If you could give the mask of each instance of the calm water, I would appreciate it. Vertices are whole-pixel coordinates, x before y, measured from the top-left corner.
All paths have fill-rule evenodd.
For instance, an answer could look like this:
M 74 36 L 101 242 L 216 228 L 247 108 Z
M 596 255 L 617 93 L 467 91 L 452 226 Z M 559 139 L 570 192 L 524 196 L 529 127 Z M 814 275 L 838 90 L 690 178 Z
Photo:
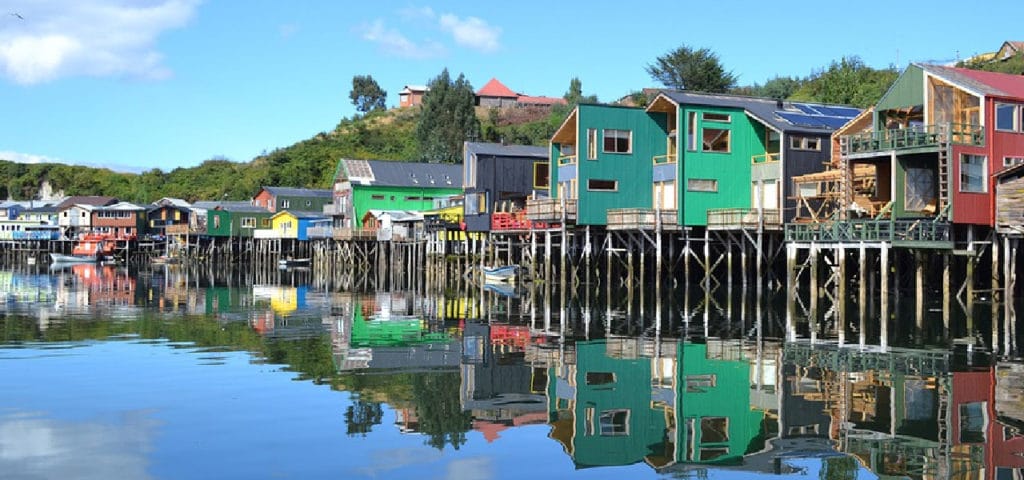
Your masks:
M 837 321 L 825 313 L 820 321 L 791 320 L 777 298 L 757 302 L 740 292 L 675 291 L 657 306 L 652 296 L 614 292 L 610 301 L 587 287 L 571 292 L 463 288 L 375 291 L 370 283 L 345 281 L 368 291 L 348 292 L 305 271 L 199 272 L 170 267 L 130 272 L 120 267 L 83 265 L 64 270 L 0 271 L 0 478 L 190 479 L 195 478 L 646 478 L 650 477 L 747 478 L 1020 478 L 1024 460 L 1024 365 L 1014 360 L 1016 331 L 999 321 L 955 319 L 950 332 L 943 331 L 939 313 L 930 308 L 923 325 L 897 320 L 884 336 L 873 322 Z

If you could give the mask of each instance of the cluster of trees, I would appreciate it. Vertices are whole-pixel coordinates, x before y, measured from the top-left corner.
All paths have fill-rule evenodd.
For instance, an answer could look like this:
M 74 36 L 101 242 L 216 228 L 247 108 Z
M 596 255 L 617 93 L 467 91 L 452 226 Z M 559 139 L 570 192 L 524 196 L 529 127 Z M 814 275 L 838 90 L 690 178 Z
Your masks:
M 1024 75 L 1024 53 L 1018 53 L 1011 57 L 1003 59 L 994 58 L 990 59 L 975 59 L 958 62 L 957 67 L 968 68 L 978 70 L 1020 75 Z
M 813 72 L 805 78 L 780 76 L 769 80 L 762 85 L 737 86 L 737 76 L 725 68 L 716 53 L 706 48 L 697 49 L 684 45 L 658 57 L 646 68 L 652 79 L 669 88 L 710 93 L 726 93 L 823 103 L 845 104 L 863 108 L 875 104 L 900 74 L 894 66 L 882 69 L 875 69 L 868 66 L 857 56 L 844 57 L 831 63 L 828 67 Z

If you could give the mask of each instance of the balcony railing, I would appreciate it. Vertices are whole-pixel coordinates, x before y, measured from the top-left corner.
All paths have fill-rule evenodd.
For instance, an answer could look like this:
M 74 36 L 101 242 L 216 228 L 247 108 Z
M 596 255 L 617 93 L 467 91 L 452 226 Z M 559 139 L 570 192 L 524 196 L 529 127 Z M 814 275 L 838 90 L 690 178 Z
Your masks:
M 707 223 L 708 229 L 715 230 L 746 229 L 758 228 L 762 224 L 766 230 L 781 230 L 781 211 L 777 209 L 735 208 L 728 209 L 708 209 L 707 214 Z
M 677 156 L 673 154 L 666 154 L 664 155 L 658 155 L 653 157 L 653 164 L 658 165 L 673 164 L 677 162 Z
M 936 220 L 932 218 L 885 220 L 856 220 L 835 222 L 786 224 L 785 235 L 787 241 L 804 242 L 885 242 L 912 244 L 936 244 L 932 246 L 941 247 L 951 245 L 951 226 L 948 222 Z
M 842 155 L 849 155 L 863 153 L 937 147 L 941 142 L 978 146 L 984 145 L 985 137 L 983 128 L 979 125 L 948 123 L 950 124 L 920 126 L 903 129 L 887 129 L 842 136 L 840 146 Z
M 333 233 L 334 227 L 324 226 L 322 227 L 307 227 L 307 237 L 311 239 L 333 238 Z
M 557 162 L 559 166 L 574 165 L 577 163 L 577 155 L 565 155 L 559 156 Z
M 526 211 L 522 211 L 515 212 L 496 212 L 491 215 L 491 231 L 510 231 L 529 230 L 533 227 L 533 223 L 527 217 Z
M 369 229 L 345 227 L 338 227 L 333 229 L 333 235 L 335 240 L 377 240 L 377 229 Z
M 549 198 L 527 200 L 527 218 L 532 221 L 551 222 L 559 222 L 563 220 L 575 222 L 577 214 L 577 199 Z
M 777 162 L 780 160 L 780 153 L 765 153 L 767 154 L 753 155 L 750 162 L 753 164 L 761 164 Z
M 608 209 L 607 214 L 607 229 L 612 230 L 655 230 L 660 225 L 663 230 L 679 230 L 677 210 L 673 209 L 657 210 L 649 208 L 626 208 L 624 209 Z

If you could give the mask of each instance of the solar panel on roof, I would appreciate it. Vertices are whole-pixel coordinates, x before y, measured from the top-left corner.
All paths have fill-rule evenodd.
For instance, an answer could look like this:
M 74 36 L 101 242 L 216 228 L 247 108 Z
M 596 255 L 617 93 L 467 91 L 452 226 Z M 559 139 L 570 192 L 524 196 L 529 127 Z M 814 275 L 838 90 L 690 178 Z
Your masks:
M 791 123 L 798 126 L 811 127 L 825 127 L 826 125 L 819 120 L 825 118 L 819 115 L 815 116 L 804 114 L 778 111 L 776 113 L 778 116 Z
M 819 115 L 820 113 L 815 108 L 805 104 L 792 104 L 798 109 L 805 114 L 814 115 Z
M 841 127 L 847 123 L 851 119 L 843 117 L 821 117 L 821 119 L 829 128 L 837 129 Z

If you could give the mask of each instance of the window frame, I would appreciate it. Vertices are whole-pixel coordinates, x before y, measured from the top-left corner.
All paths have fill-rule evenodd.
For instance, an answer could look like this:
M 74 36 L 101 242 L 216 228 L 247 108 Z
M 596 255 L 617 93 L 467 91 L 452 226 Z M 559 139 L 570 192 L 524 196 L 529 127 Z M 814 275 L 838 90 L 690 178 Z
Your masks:
M 988 163 L 987 156 L 983 155 L 971 154 L 964 153 L 960 155 L 959 164 L 959 174 L 958 191 L 962 193 L 976 193 L 983 194 L 988 193 Z M 981 169 L 980 176 L 980 190 L 970 189 L 965 189 L 964 177 L 968 175 L 965 169 L 968 159 L 980 159 L 979 165 Z
M 596 128 L 588 128 L 587 131 L 587 160 L 597 160 L 598 154 L 598 136 Z
M 687 151 L 695 152 L 699 150 L 698 145 L 697 132 L 698 134 L 697 117 L 697 111 L 687 111 Z
M 256 228 L 256 217 L 240 217 L 240 228 L 251 229 Z
M 1024 156 L 1003 156 L 1003 167 L 1010 167 L 1018 165 L 1024 163 Z
M 696 178 L 690 178 L 686 179 L 686 186 L 687 192 L 714 193 L 718 193 L 719 190 L 718 185 L 718 179 Z M 708 189 L 702 188 L 695 188 L 693 182 L 710 182 L 713 187 Z
M 633 152 L 632 147 L 632 130 L 622 129 L 607 128 L 602 130 L 601 147 L 602 153 L 617 154 L 630 154 Z M 619 142 L 624 139 L 620 136 L 622 132 L 625 132 L 625 145 L 626 149 L 623 151 L 618 151 Z M 613 145 L 616 150 L 608 150 L 608 143 L 609 139 L 613 140 Z
M 789 137 L 790 139 L 790 150 L 811 151 L 821 151 L 821 139 L 816 137 L 812 137 L 796 135 L 793 135 Z M 813 143 L 813 147 L 809 146 Z
M 726 123 L 731 123 L 731 119 L 732 115 L 730 113 L 712 112 L 702 112 L 701 118 L 703 122 Z
M 702 127 L 701 130 L 701 153 L 711 153 L 728 154 L 732 153 L 731 146 L 731 129 L 727 128 Z M 706 141 L 705 143 L 706 134 L 711 131 L 717 131 L 724 132 L 726 146 L 725 150 L 719 150 L 710 148 Z M 720 141 L 721 136 L 717 137 Z
M 1001 132 L 1005 132 L 1018 133 L 1022 132 L 1022 117 L 1022 109 L 1020 104 L 1004 103 L 996 102 L 993 113 L 994 117 L 994 130 Z M 1000 107 L 1007 107 L 1011 109 L 1010 120 L 1011 124 L 1009 129 L 1000 127 L 999 116 Z
M 549 190 L 551 186 L 551 177 L 550 162 L 535 162 L 533 165 L 533 188 L 539 190 Z M 543 176 L 545 179 L 545 183 L 543 184 L 538 183 L 538 168 L 543 167 L 545 171 Z
M 589 178 L 587 181 L 587 191 L 594 192 L 617 192 L 619 184 L 618 180 L 598 179 L 593 178 Z M 610 188 L 596 188 L 593 186 L 593 182 L 611 182 L 613 186 Z

